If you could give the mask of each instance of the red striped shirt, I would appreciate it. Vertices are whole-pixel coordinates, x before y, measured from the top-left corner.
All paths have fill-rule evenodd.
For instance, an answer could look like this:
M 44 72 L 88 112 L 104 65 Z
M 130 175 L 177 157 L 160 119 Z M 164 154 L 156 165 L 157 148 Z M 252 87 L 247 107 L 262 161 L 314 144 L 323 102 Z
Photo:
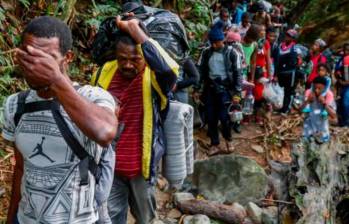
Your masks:
M 114 75 L 109 87 L 108 91 L 120 101 L 119 123 L 124 123 L 125 128 L 117 144 L 116 159 L 116 165 L 115 169 L 117 174 L 128 178 L 132 178 L 141 174 L 142 164 L 142 155 L 143 109 L 142 80 L 143 72 L 142 72 L 133 79 L 127 79 L 118 74 Z

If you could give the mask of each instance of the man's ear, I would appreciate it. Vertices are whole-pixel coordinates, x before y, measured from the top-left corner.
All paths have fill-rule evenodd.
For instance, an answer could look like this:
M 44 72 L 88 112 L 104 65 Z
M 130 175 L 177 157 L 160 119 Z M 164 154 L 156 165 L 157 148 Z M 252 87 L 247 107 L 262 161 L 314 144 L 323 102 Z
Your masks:
M 69 64 L 73 61 L 74 57 L 74 52 L 71 50 L 70 50 L 66 53 L 64 61 L 67 66 Z

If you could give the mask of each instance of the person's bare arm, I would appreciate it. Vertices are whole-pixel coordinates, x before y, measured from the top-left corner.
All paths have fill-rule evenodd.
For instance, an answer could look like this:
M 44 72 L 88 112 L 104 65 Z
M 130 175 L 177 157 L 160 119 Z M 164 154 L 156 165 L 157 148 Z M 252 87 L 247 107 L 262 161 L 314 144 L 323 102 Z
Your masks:
M 268 27 L 272 26 L 271 17 L 268 13 L 267 16 L 267 22 L 266 27 Z
M 123 19 L 122 21 L 120 16 L 117 16 L 116 21 L 117 27 L 130 35 L 137 44 L 142 44 L 148 40 L 149 38 L 139 25 L 139 20 L 135 19 L 128 20 L 124 21 Z M 128 16 L 134 16 L 134 14 L 133 13 L 129 13 Z
M 340 79 L 338 79 L 338 83 L 342 86 L 349 86 L 349 81 L 345 81 Z
M 66 111 L 71 119 L 84 134 L 92 140 L 104 147 L 111 143 L 116 133 L 117 121 L 113 111 L 111 110 L 97 105 L 80 96 L 73 86 L 69 78 L 62 73 L 55 58 L 49 54 L 38 49 L 28 46 L 27 51 L 28 52 L 18 49 L 17 54 L 18 54 L 17 59 L 22 69 L 26 70 L 25 74 L 25 78 L 36 79 L 50 90 L 55 95 Z M 59 51 L 54 53 L 59 54 Z
M 337 119 L 337 114 L 335 110 L 329 105 L 325 105 L 325 108 L 326 110 L 329 114 L 331 120 L 336 121 Z
M 266 66 L 268 77 L 271 81 L 273 77 L 271 76 L 274 74 L 271 74 L 271 67 L 272 61 L 271 63 L 271 58 L 270 54 L 271 56 L 270 48 L 269 48 L 266 53 Z
M 115 116 L 115 112 L 103 107 L 96 105 L 93 103 L 88 101 L 78 94 L 77 92 L 67 79 L 62 79 L 62 81 L 54 83 L 50 88 L 53 92 L 54 91 L 58 100 L 63 106 L 68 115 L 85 135 L 102 146 L 107 147 L 111 142 L 116 135 L 117 121 Z
M 256 62 L 257 56 L 257 47 L 256 47 L 251 57 L 250 66 L 251 72 L 251 76 L 250 78 L 251 82 L 254 82 L 255 80 Z
M 337 119 L 337 117 L 336 110 L 331 107 L 332 106 L 328 104 L 327 105 L 326 100 L 324 96 L 319 96 L 318 99 L 321 104 L 323 104 L 323 105 L 325 109 L 328 113 L 330 118 L 332 121 L 336 121 Z
M 17 213 L 19 202 L 21 198 L 21 194 L 20 190 L 21 186 L 21 179 L 23 175 L 23 160 L 22 156 L 19 151 L 18 151 L 15 147 L 14 152 L 16 163 L 14 168 L 14 172 L 12 182 L 12 188 L 11 199 L 9 208 L 7 216 L 7 223 L 10 224 L 14 223 L 15 217 Z M 10 143 L 8 144 L 12 144 L 14 143 Z

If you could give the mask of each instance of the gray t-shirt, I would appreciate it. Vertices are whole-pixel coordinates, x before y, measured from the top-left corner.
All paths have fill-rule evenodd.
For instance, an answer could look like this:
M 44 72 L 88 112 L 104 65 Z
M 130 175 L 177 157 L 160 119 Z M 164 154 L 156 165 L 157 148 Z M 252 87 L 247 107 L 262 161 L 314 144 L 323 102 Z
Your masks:
M 54 120 L 50 111 L 27 113 L 23 115 L 17 127 L 15 127 L 14 118 L 17 108 L 18 93 L 8 97 L 4 106 L 4 126 L 2 134 L 4 138 L 15 143 L 16 147 L 23 156 L 24 164 L 24 170 L 21 185 L 21 199 L 19 205 L 17 216 L 20 223 L 26 224 L 37 223 L 94 223 L 98 219 L 98 215 L 94 196 L 95 192 L 95 180 L 90 172 L 89 184 L 80 187 L 80 175 L 78 166 L 79 160 L 68 146 L 61 134 Z M 115 110 L 115 103 L 113 97 L 107 92 L 101 88 L 89 86 L 83 86 L 78 91 L 80 95 L 84 97 L 89 101 L 113 111 Z M 61 105 L 61 112 L 76 138 L 89 154 L 93 156 L 97 162 L 99 162 L 103 148 L 84 135 L 70 119 Z M 26 103 L 46 100 L 39 97 L 35 91 L 31 91 L 26 99 Z
M 222 80 L 228 79 L 227 78 L 227 76 L 225 68 L 224 59 L 223 53 L 220 51 L 221 52 L 214 51 L 212 55 L 209 60 L 209 75 L 210 79 L 214 80 L 218 78 L 219 78 Z

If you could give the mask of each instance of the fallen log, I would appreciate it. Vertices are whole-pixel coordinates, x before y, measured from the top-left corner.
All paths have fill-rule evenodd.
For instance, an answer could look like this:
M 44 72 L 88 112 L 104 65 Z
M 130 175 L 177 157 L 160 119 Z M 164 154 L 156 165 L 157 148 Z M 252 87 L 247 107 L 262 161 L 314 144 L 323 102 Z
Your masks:
M 246 217 L 246 213 L 233 206 L 226 205 L 215 202 L 208 201 L 204 200 L 192 199 L 193 200 L 189 200 L 178 202 L 177 206 L 179 210 L 180 210 L 185 214 L 202 214 L 206 215 L 211 218 L 215 219 L 220 220 L 227 223 L 238 224 L 242 223 L 245 217 Z

